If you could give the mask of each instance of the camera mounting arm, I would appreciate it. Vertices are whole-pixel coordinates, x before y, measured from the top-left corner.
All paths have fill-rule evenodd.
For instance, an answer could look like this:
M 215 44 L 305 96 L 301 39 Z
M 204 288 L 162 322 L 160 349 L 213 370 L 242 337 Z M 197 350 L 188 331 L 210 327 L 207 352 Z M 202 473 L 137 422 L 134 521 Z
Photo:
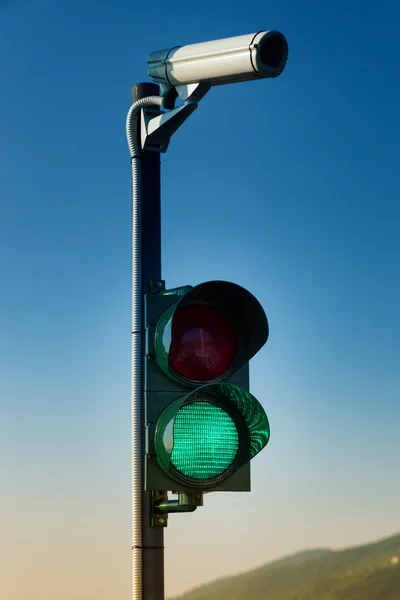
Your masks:
M 185 84 L 173 85 L 161 82 L 159 85 L 161 90 L 161 94 L 163 98 L 163 107 L 167 109 L 173 109 L 175 106 L 175 102 L 178 97 L 179 96 L 184 102 L 191 101 L 198 103 L 211 88 L 211 84 L 197 82 Z
M 151 108 L 145 108 L 141 110 L 141 146 L 143 150 L 153 151 L 165 153 L 169 145 L 171 137 L 175 132 L 186 120 L 194 111 L 197 107 L 197 102 L 188 102 L 179 107 L 169 111 L 160 113 L 157 109 Z
M 144 108 L 141 112 L 141 144 L 143 150 L 150 150 L 165 153 L 168 147 L 171 137 L 176 131 L 196 109 L 200 100 L 209 90 L 211 86 L 203 83 L 192 83 L 194 84 L 180 85 L 175 88 L 165 84 L 160 85 L 164 108 L 171 108 L 171 110 L 161 113 L 155 108 Z M 184 102 L 184 104 L 174 109 L 175 99 L 179 96 Z

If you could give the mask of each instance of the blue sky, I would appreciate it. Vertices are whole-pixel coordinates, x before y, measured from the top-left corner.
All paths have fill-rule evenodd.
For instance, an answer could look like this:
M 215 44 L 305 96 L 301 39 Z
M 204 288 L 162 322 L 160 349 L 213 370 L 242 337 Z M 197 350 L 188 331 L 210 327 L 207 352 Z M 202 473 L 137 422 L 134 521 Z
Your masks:
M 271 421 L 271 444 L 253 462 L 251 494 L 208 494 L 204 507 L 191 515 L 172 515 L 166 537 L 166 589 L 170 595 L 219 576 L 243 570 L 304 547 L 356 544 L 393 533 L 399 528 L 400 383 L 399 180 L 400 101 L 398 27 L 400 9 L 397 2 L 300 2 L 238 4 L 209 2 L 180 4 L 57 0 L 47 1 L 1 0 L 0 5 L 0 112 L 0 273 L 0 395 L 2 496 L 0 500 L 0 583 L 9 600 L 42 600 L 130 598 L 130 161 L 124 130 L 132 84 L 146 80 L 146 58 L 150 50 L 279 28 L 289 41 L 289 62 L 281 78 L 215 88 L 201 102 L 199 108 L 175 136 L 162 160 L 162 265 L 168 287 L 224 278 L 247 287 L 261 302 L 270 320 L 270 339 L 251 364 L 251 391 L 262 401 Z

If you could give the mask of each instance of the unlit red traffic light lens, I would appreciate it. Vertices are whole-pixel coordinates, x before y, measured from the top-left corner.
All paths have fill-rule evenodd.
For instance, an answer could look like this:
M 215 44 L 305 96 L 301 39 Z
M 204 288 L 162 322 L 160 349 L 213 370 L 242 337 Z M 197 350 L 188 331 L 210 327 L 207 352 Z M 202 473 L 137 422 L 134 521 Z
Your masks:
M 208 382 L 216 380 L 226 374 L 234 362 L 238 352 L 238 336 L 229 318 L 224 312 L 213 306 L 205 304 L 191 304 L 177 309 L 173 319 L 171 342 L 168 359 L 170 368 L 181 377 L 187 380 L 195 382 Z
M 221 408 L 211 403 L 202 401 L 196 401 L 179 408 L 175 418 L 173 428 L 173 447 L 171 457 L 171 464 L 181 473 L 188 478 L 202 480 L 218 477 L 228 470 L 232 464 L 238 451 L 239 441 L 237 429 L 231 417 Z

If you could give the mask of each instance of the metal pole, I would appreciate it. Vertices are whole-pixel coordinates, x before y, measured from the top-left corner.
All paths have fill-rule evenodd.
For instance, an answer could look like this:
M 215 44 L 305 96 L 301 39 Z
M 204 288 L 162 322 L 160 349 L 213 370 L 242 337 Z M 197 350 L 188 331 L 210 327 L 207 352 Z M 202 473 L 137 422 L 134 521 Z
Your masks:
M 142 388 L 141 397 L 142 428 L 141 469 L 132 468 L 132 532 L 141 530 L 142 543 L 133 545 L 132 550 L 132 565 L 133 577 L 132 596 L 133 600 L 164 600 L 164 541 L 163 528 L 154 528 L 150 526 L 150 504 L 151 492 L 144 492 L 143 478 L 144 470 L 144 397 Z M 141 151 L 142 212 L 141 227 L 142 234 L 141 263 L 138 267 L 141 271 L 142 307 L 142 315 L 144 306 L 143 297 L 148 288 L 148 282 L 150 278 L 161 279 L 161 214 L 160 167 L 160 157 L 159 152 Z M 143 98 L 160 95 L 158 85 L 151 83 L 140 83 L 133 86 L 132 91 L 132 104 Z M 140 380 L 144 382 L 143 373 L 143 351 L 140 366 L 141 373 Z M 134 578 L 141 576 L 141 585 L 137 585 Z M 133 496 L 141 491 L 141 501 Z M 144 338 L 144 322 L 141 325 L 142 337 Z M 137 452 L 137 448 L 132 448 L 132 452 Z M 144 348 L 144 339 L 142 340 L 142 348 Z M 132 373 L 133 378 L 138 376 Z M 138 130 L 140 136 L 140 123 Z M 136 510 L 139 505 L 141 510 Z

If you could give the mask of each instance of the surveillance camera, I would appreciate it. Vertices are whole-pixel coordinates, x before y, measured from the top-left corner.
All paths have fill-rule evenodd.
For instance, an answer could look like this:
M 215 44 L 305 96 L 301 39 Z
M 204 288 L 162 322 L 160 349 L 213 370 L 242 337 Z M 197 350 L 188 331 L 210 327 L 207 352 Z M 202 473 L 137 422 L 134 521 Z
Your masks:
M 285 68 L 288 54 L 288 44 L 282 33 L 272 30 L 235 37 L 190 45 L 152 52 L 148 58 L 148 74 L 154 81 L 159 83 L 163 89 L 194 84 L 204 84 L 209 86 L 246 81 L 261 78 L 273 78 L 279 76 Z

